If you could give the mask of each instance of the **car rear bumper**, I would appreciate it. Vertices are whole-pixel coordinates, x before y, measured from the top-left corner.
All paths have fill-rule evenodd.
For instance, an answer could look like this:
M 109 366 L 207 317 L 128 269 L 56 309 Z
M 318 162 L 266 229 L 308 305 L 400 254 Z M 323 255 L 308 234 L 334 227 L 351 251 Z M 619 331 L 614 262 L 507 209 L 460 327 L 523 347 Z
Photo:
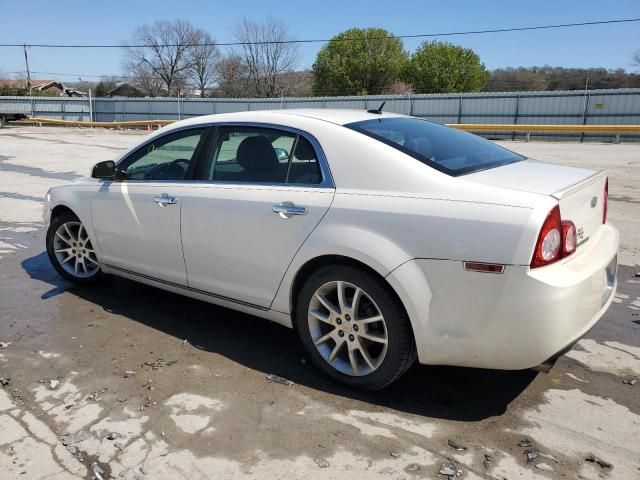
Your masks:
M 513 370 L 538 366 L 576 342 L 603 316 L 613 299 L 616 287 L 617 253 L 620 236 L 615 228 L 606 224 L 579 251 L 566 259 L 546 267 L 531 269 L 527 266 L 507 266 L 503 274 L 482 273 L 465 271 L 459 261 L 417 259 L 406 263 L 386 277 L 399 294 L 407 308 L 415 334 L 420 363 L 441 364 Z

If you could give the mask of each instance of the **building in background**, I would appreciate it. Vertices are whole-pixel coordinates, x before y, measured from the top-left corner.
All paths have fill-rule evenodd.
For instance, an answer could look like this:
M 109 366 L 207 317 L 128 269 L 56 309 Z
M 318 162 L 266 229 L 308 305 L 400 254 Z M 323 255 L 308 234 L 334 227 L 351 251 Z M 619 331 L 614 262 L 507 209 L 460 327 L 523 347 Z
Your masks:
M 107 96 L 113 98 L 117 98 L 134 97 L 134 98 L 141 97 L 145 97 L 142 91 L 130 83 L 124 82 L 112 90 L 108 91 Z
M 86 92 L 66 86 L 61 82 L 54 80 L 32 79 L 30 83 L 30 94 L 38 96 L 45 96 L 56 97 L 60 96 L 75 97 L 83 97 L 88 95 Z M 23 96 L 29 94 L 29 87 L 26 79 L 0 79 L 0 95 L 8 95 Z

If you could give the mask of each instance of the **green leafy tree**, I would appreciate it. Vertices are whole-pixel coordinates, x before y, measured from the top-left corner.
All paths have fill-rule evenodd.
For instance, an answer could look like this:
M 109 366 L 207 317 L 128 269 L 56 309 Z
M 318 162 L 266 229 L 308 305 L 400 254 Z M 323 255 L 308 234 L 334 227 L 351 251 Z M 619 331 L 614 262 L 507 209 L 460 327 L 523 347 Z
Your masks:
M 481 62 L 479 57 L 473 50 L 444 42 L 432 41 L 422 43 L 409 59 L 403 72 L 403 80 L 409 84 L 416 93 L 441 93 L 481 91 L 489 77 L 489 73 Z
M 387 31 L 379 28 L 359 29 L 355 28 L 347 30 L 332 38 L 319 52 L 313 67 L 314 81 L 312 90 L 315 96 L 326 95 L 372 95 L 385 93 L 399 78 L 401 70 L 407 58 L 402 42 Z

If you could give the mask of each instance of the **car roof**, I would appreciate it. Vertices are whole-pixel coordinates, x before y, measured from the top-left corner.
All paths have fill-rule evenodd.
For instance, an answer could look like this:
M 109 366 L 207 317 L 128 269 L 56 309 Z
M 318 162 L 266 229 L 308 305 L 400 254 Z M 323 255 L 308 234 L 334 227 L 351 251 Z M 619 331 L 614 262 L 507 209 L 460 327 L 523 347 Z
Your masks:
M 330 122 L 336 124 L 343 125 L 355 122 L 374 119 L 378 119 L 382 117 L 395 117 L 401 115 L 394 113 L 390 113 L 384 112 L 380 114 L 374 113 L 370 113 L 364 109 L 360 110 L 354 109 L 327 109 L 317 108 L 315 109 L 291 109 L 278 111 L 286 114 L 293 115 L 302 116 Z
M 199 116 L 175 123 L 171 126 L 197 125 L 212 122 L 254 122 L 275 123 L 285 118 L 290 120 L 292 116 L 296 116 L 314 119 L 339 125 L 343 125 L 359 121 L 401 116 L 395 113 L 388 113 L 384 112 L 381 114 L 370 113 L 365 110 L 345 109 L 326 109 L 319 108 L 315 109 L 290 109 L 268 110 L 246 111 Z

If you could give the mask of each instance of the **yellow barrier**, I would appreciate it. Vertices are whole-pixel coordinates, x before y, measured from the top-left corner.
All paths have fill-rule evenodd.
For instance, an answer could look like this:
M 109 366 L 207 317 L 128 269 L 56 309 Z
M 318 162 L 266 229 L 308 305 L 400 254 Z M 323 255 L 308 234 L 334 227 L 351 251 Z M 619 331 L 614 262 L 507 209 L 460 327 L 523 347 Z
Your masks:
M 449 124 L 446 126 L 467 131 L 517 132 L 553 132 L 596 133 L 640 133 L 640 125 L 552 125 L 530 124 Z
M 156 126 L 161 127 L 175 122 L 171 120 L 152 120 L 130 121 L 98 122 L 63 120 L 34 117 L 14 122 L 12 123 L 21 123 L 32 124 L 32 123 L 53 125 L 70 126 L 95 127 L 117 128 L 122 127 L 135 127 Z
M 524 132 L 528 134 L 532 132 L 584 133 L 610 133 L 618 135 L 626 133 L 640 133 L 640 125 L 553 125 L 531 124 L 446 124 L 450 127 L 471 132 Z M 116 128 L 123 127 L 145 127 L 149 129 L 153 126 L 159 127 L 171 124 L 174 120 L 154 120 L 99 122 L 76 121 L 41 118 L 36 117 L 18 121 L 14 123 L 30 123 L 71 126 L 96 127 Z

